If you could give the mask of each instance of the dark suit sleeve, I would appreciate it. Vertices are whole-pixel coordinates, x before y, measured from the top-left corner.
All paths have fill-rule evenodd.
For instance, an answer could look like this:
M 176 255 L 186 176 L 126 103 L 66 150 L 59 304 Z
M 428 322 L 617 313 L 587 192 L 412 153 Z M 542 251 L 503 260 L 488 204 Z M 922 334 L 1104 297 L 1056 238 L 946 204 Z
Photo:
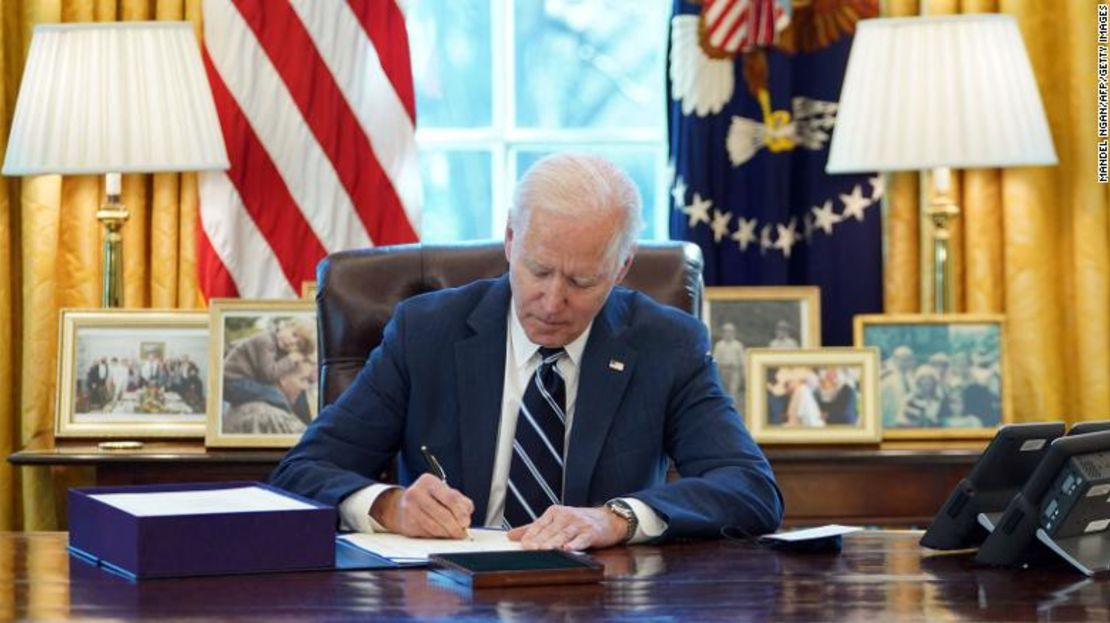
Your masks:
M 734 528 L 752 536 L 772 532 L 780 525 L 783 512 L 782 496 L 775 482 L 769 463 L 744 426 L 730 399 L 724 392 L 709 353 L 708 336 L 699 325 L 692 345 L 688 339 L 671 349 L 676 381 L 667 404 L 665 449 L 672 458 L 681 478 L 671 483 L 632 493 L 631 497 L 639 499 L 655 510 L 669 524 L 662 539 L 685 537 L 720 537 L 722 527 Z
M 373 353 L 352 384 L 334 404 L 327 406 L 311 424 L 298 443 L 287 453 L 271 476 L 271 483 L 286 490 L 336 506 L 347 496 L 364 487 L 374 484 L 396 454 L 400 445 L 410 385 L 404 358 L 405 308 L 402 303 L 386 327 L 381 345 Z

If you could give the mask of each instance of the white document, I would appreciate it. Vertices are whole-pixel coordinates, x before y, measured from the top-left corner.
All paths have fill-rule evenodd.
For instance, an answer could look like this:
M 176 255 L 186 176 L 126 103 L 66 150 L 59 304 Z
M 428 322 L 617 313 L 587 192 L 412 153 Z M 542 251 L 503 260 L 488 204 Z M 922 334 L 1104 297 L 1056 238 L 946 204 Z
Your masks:
M 306 510 L 318 508 L 300 501 L 260 487 L 249 486 L 223 489 L 101 494 L 91 495 L 89 497 L 122 510 L 130 514 L 143 517 L 273 511 Z
M 789 542 L 794 542 L 824 538 L 847 534 L 863 530 L 859 527 L 846 526 L 833 524 L 813 528 L 797 530 L 766 535 L 760 538 L 769 539 L 774 539 Z
M 341 535 L 339 540 L 396 562 L 416 562 L 427 561 L 430 554 L 449 553 L 464 553 L 498 551 L 518 551 L 522 549 L 520 542 L 509 540 L 505 531 L 489 529 L 469 529 L 467 538 L 458 540 L 427 538 L 416 538 L 390 533 L 356 533 Z

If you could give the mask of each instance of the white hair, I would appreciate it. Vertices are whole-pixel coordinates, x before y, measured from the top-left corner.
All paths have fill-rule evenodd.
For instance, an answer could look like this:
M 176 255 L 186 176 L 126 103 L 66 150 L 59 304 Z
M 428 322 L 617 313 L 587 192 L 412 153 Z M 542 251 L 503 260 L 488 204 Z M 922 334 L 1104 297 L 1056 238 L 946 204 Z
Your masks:
M 611 162 L 599 156 L 585 153 L 560 153 L 545 157 L 531 166 L 517 186 L 509 216 L 509 226 L 518 234 L 526 228 L 531 210 L 537 207 L 562 215 L 579 216 L 617 212 L 621 217 L 622 227 L 615 241 L 621 262 L 627 259 L 643 226 L 640 194 L 635 184 L 627 174 Z

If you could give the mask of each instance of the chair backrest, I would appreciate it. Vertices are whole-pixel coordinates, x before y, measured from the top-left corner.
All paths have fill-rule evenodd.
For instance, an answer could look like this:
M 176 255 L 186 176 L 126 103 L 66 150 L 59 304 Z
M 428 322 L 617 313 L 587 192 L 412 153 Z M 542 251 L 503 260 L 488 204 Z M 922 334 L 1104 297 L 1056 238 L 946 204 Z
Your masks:
M 331 403 L 348 387 L 382 338 L 384 328 L 398 302 L 419 293 L 463 285 L 475 280 L 499 276 L 508 270 L 502 241 L 434 245 L 412 244 L 339 252 L 326 257 L 317 268 L 317 300 L 319 333 L 320 389 L 321 406 Z M 700 317 L 703 286 L 701 251 L 695 244 L 679 242 L 642 242 L 622 285 L 644 292 L 658 301 Z

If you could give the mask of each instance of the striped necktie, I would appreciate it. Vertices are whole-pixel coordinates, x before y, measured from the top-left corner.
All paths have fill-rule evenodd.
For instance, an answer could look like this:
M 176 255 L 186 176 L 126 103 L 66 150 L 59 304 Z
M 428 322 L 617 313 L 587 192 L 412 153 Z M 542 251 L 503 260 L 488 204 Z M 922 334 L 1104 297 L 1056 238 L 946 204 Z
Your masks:
M 522 526 L 533 521 L 551 505 L 561 503 L 564 466 L 565 410 L 565 383 L 555 364 L 566 353 L 563 349 L 539 348 L 541 361 L 524 394 L 517 420 L 506 497 L 504 517 L 508 527 Z

